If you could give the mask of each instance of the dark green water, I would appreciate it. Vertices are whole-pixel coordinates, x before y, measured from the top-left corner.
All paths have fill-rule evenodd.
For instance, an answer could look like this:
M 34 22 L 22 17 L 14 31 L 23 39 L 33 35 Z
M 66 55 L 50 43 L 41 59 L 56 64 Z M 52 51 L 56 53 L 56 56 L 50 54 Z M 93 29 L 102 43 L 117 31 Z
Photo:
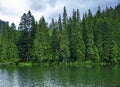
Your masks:
M 101 66 L 103 67 L 97 66 L 93 66 L 95 67 L 65 67 L 63 68 L 59 67 L 55 68 L 51 67 L 47 68 L 33 67 L 24 67 L 4 68 L 0 68 L 0 87 L 120 87 L 120 66 Z

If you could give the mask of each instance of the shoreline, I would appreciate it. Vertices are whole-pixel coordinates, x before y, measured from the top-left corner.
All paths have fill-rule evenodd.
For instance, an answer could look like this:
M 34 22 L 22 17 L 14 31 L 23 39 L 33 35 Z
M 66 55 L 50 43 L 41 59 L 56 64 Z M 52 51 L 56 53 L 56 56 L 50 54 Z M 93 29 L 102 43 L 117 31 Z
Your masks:
M 15 63 L 11 62 L 6 62 L 8 63 L 0 63 L 0 67 L 5 67 L 12 66 L 16 66 L 25 67 L 23 66 L 28 67 L 37 66 L 48 67 L 55 66 L 53 67 L 57 67 L 61 66 L 59 67 L 64 66 L 76 66 L 74 67 L 83 66 L 106 66 L 109 65 L 107 66 L 119 65 L 120 63 L 101 63 L 103 62 L 99 63 L 87 62 L 75 62 L 71 63 L 73 62 L 67 63 L 57 63 L 57 62 L 49 64 L 50 63 L 46 63 L 32 62 L 21 62 L 17 63 L 13 62 Z

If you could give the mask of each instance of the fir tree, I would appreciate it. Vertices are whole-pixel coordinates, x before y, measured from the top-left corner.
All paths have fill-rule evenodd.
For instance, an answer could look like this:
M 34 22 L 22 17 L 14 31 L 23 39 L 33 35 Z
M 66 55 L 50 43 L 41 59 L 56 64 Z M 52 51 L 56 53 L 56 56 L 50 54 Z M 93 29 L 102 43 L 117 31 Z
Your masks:
M 30 55 L 33 43 L 34 37 L 35 37 L 36 27 L 34 18 L 31 13 L 29 10 L 27 14 L 24 13 L 22 17 L 21 16 L 21 21 L 19 25 L 19 31 L 21 36 L 20 37 L 18 43 L 19 53 L 21 54 L 19 54 L 21 58 L 21 61 L 26 61 L 31 60 Z
M 37 27 L 36 33 L 34 41 L 33 50 L 34 59 L 37 60 L 37 61 L 42 63 L 43 62 L 46 60 L 49 60 L 50 54 L 49 55 L 50 45 L 47 38 L 48 30 L 44 17 L 42 17 L 39 22 L 38 26 Z

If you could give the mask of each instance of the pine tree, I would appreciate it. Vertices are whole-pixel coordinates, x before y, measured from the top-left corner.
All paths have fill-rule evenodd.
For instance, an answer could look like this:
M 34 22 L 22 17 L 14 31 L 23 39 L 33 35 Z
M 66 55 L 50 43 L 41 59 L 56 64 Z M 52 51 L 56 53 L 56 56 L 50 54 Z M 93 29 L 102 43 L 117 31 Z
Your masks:
M 69 44 L 70 46 L 69 41 L 67 29 L 67 16 L 66 7 L 64 7 L 63 12 L 63 20 L 62 27 L 63 25 L 62 32 L 60 32 L 60 51 L 59 49 L 60 59 L 59 57 L 60 62 L 68 63 L 67 62 L 69 61 L 70 55 L 70 51 Z M 59 25 L 60 25 L 60 24 L 59 23 Z
M 26 61 L 31 60 L 30 56 L 31 58 L 30 54 L 32 49 L 34 37 L 35 37 L 36 27 L 35 21 L 33 16 L 32 15 L 30 11 L 29 10 L 27 14 L 24 13 L 22 17 L 21 16 L 21 21 L 19 25 L 19 31 L 21 36 L 20 37 L 18 43 L 19 50 L 20 54 L 19 54 L 21 58 L 21 61 Z
M 99 6 L 98 9 L 93 21 L 94 21 L 94 27 L 93 25 L 94 33 L 94 41 L 96 46 L 98 50 L 98 53 L 100 57 L 100 60 L 98 61 L 102 61 L 104 51 L 103 53 L 103 39 L 102 41 L 103 33 L 103 24 L 102 26 L 103 22 L 103 18 L 102 14 L 101 9 Z
M 64 63 L 65 63 L 69 62 L 70 58 L 70 50 L 69 46 L 70 46 L 68 35 L 67 29 L 64 29 L 61 34 L 60 45 L 60 61 Z
M 54 22 L 54 19 L 52 19 L 52 31 L 53 29 L 52 36 L 52 42 L 51 40 L 52 52 L 54 61 L 57 60 L 58 60 L 59 54 L 59 33 L 57 25 L 58 24 Z
M 46 60 L 49 60 L 50 56 L 49 52 L 50 48 L 50 45 L 47 38 L 48 30 L 44 17 L 42 17 L 39 22 L 38 26 L 37 27 L 36 33 L 34 41 L 33 49 L 34 59 L 37 60 L 37 61 L 42 63 L 43 62 Z
M 87 19 L 86 20 L 86 31 L 85 36 L 86 34 L 85 38 L 86 36 L 86 44 L 85 42 L 86 48 L 86 60 L 98 61 L 99 63 L 100 58 L 99 57 L 98 50 L 96 46 L 94 41 L 94 37 L 93 24 L 93 19 L 92 21 L 93 17 L 91 11 L 89 10 Z
M 112 19 L 105 18 L 104 21 L 104 26 L 103 30 L 104 28 L 103 37 L 103 44 L 104 54 L 104 58 L 103 56 L 104 60 L 102 61 L 106 62 L 111 63 L 116 63 L 117 62 L 118 54 L 118 46 L 115 40 L 115 38 L 114 29 L 112 25 L 114 25 L 112 23 Z M 105 33 L 106 32 L 108 33 Z
M 67 23 L 67 14 L 66 7 L 64 5 L 63 14 L 63 20 L 62 18 L 63 23 L 63 27 L 66 27 Z
M 70 48 L 72 61 L 83 61 L 85 57 L 85 47 L 82 36 L 82 28 L 79 17 L 78 13 L 79 13 L 77 9 L 77 13 L 74 9 L 73 11 L 73 15 L 72 19 L 71 24 L 72 25 L 70 31 L 70 36 L 69 34 L 70 38 Z
M 62 30 L 62 24 L 61 19 L 61 15 L 59 15 L 58 24 L 58 28 L 61 33 Z
M 15 30 L 14 29 L 9 27 L 10 26 L 5 26 L 3 30 L 2 29 L 1 43 L 1 45 L 2 47 L 0 52 L 1 56 L 0 54 L 1 60 L 2 63 L 7 62 L 14 62 L 12 63 L 19 61 L 19 58 L 18 49 L 16 45 L 15 40 L 16 37 L 14 35 Z

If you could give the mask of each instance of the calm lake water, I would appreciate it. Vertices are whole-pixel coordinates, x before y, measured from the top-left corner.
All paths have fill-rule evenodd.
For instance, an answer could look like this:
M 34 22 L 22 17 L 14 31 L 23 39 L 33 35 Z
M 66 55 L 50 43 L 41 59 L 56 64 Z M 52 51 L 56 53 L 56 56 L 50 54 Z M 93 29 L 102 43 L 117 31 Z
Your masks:
M 15 67 L 9 68 L 11 67 L 0 68 L 0 87 L 120 87 L 120 66 L 118 65 L 116 66 L 103 66 L 83 67 L 56 67 L 58 68 L 53 67 L 45 68 L 41 68 L 37 66 L 31 67 Z

